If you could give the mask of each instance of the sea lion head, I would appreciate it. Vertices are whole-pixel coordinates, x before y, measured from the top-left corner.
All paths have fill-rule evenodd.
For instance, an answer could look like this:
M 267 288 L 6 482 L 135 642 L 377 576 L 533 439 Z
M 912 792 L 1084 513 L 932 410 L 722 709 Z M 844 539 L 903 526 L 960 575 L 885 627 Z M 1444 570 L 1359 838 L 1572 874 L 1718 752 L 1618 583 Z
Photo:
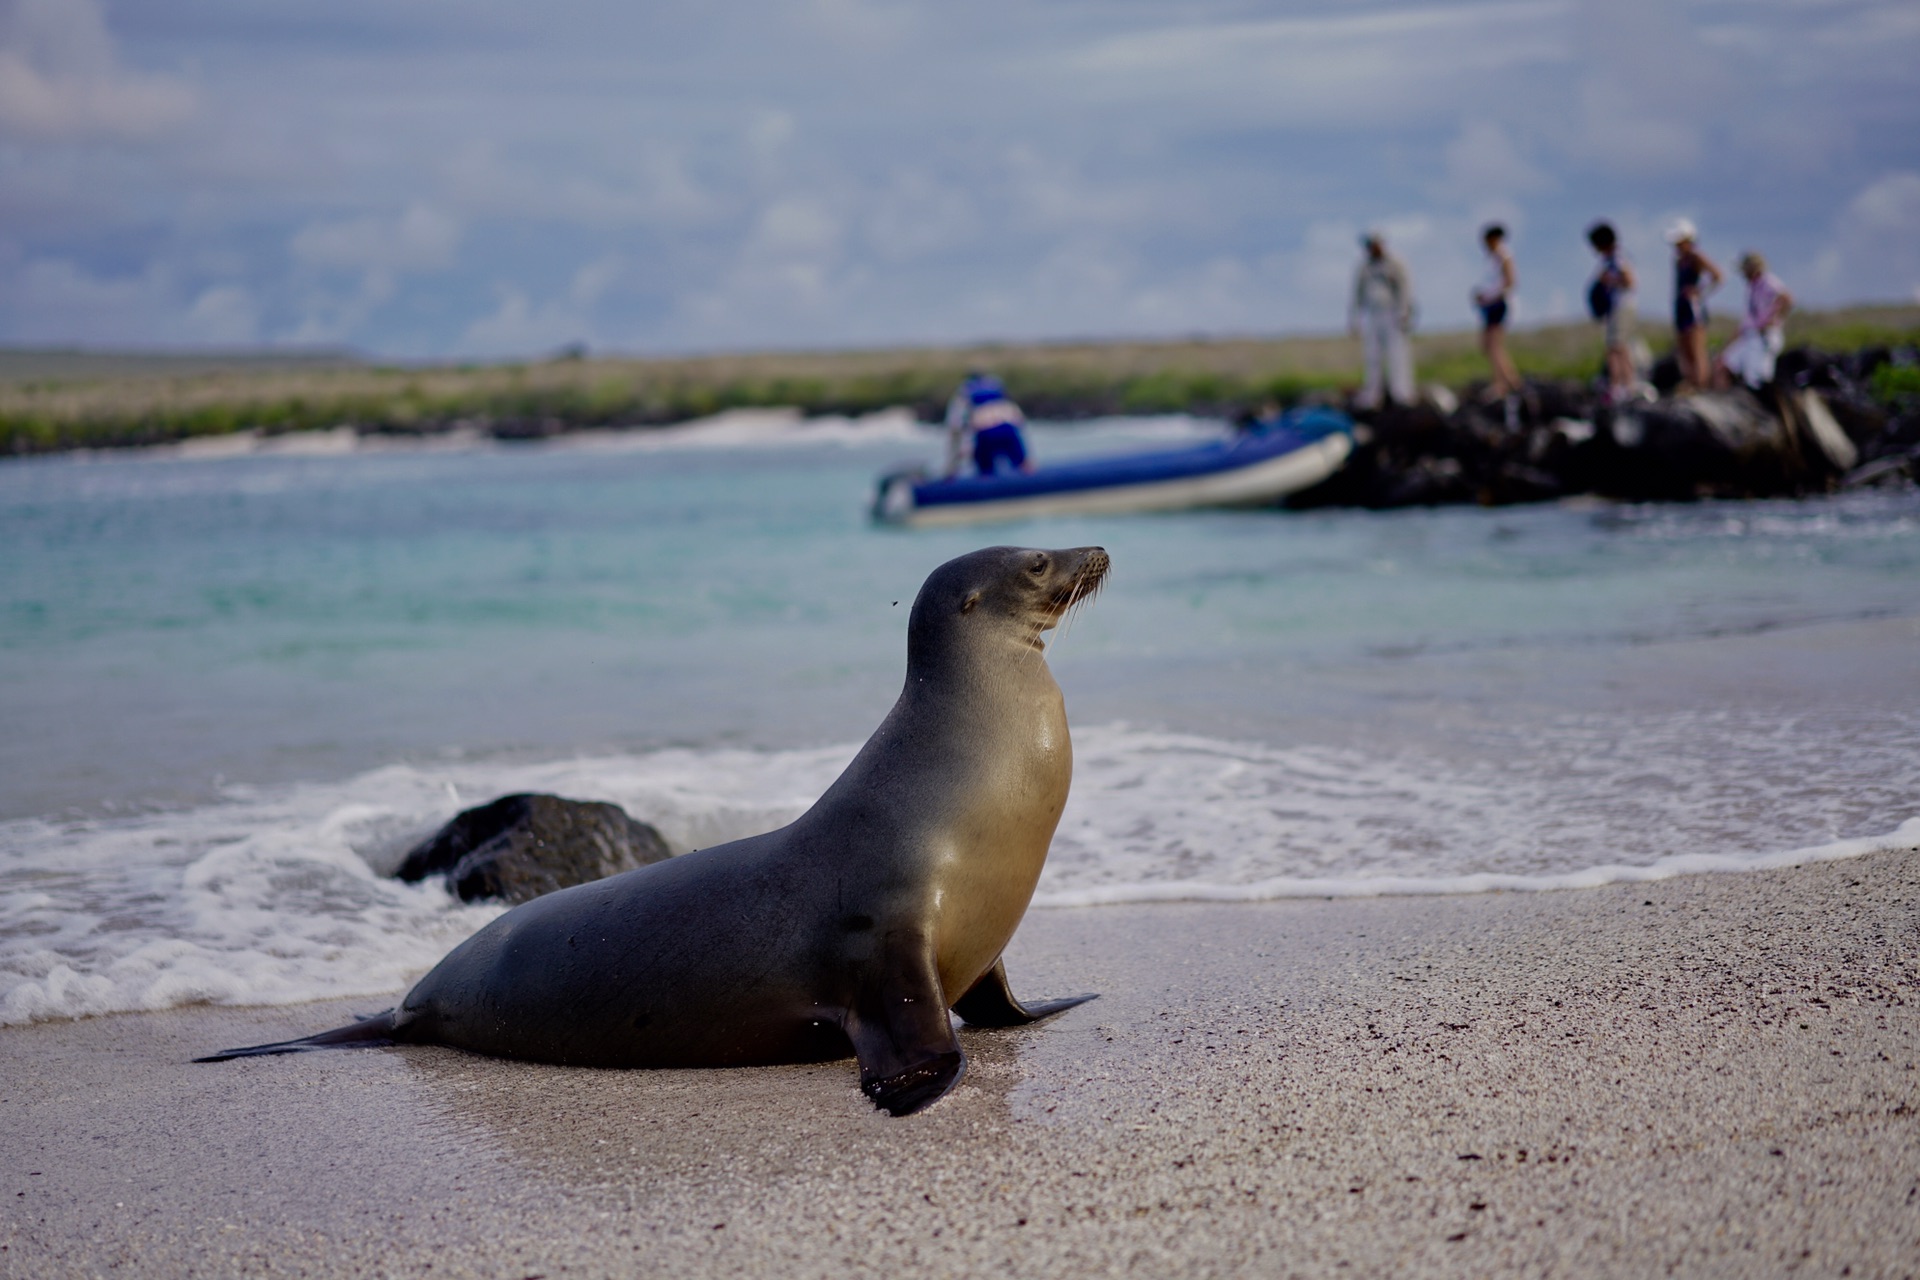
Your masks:
M 1042 650 L 1041 634 L 1057 625 L 1077 605 L 1094 596 L 1103 582 L 1112 562 L 1103 547 L 1085 547 L 1057 550 L 996 546 L 950 560 L 930 574 L 915 601 L 909 625 L 909 661 L 932 658 L 957 643 L 969 646 L 1006 641 L 1030 650 Z

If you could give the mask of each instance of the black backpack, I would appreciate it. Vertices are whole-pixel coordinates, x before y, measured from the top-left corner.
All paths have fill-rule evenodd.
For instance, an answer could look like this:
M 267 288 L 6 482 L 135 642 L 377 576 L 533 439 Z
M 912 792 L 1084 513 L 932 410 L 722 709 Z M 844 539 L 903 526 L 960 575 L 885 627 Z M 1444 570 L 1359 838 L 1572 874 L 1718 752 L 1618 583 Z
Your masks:
M 1609 282 L 1607 276 L 1603 274 L 1592 282 L 1587 295 L 1588 307 L 1593 318 L 1599 320 L 1607 318 L 1613 308 L 1614 300 L 1614 291 Z

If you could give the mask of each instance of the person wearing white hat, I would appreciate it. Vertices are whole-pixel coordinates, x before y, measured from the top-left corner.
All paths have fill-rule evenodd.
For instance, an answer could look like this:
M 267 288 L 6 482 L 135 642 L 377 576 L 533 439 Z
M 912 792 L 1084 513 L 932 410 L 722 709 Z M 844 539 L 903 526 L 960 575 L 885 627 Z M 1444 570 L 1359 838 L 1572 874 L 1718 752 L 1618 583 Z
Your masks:
M 1364 255 L 1357 273 L 1349 316 L 1349 329 L 1363 340 L 1363 382 L 1355 405 L 1365 410 L 1381 406 L 1383 371 L 1386 390 L 1394 402 L 1405 407 L 1414 402 L 1414 376 L 1409 335 L 1413 326 L 1414 302 L 1409 278 L 1404 266 L 1387 251 L 1382 233 L 1373 229 L 1361 236 Z
M 1707 357 L 1707 295 L 1719 287 L 1724 278 L 1721 269 L 1700 251 L 1697 244 L 1697 229 L 1691 220 L 1683 217 L 1674 221 L 1664 237 L 1674 250 L 1674 322 L 1676 337 L 1675 353 L 1684 390 L 1703 389 L 1708 386 L 1711 374 Z

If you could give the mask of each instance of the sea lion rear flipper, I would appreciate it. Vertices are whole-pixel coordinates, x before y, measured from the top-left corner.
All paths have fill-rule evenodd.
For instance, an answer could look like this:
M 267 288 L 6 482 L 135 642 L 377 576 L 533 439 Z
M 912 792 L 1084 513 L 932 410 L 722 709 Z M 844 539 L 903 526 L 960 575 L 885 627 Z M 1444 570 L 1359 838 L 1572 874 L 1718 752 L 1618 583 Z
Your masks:
M 875 1104 L 897 1118 L 918 1111 L 944 1096 L 961 1078 L 967 1066 L 941 994 L 930 954 L 892 971 L 886 981 L 864 995 L 844 1025 L 861 1067 L 861 1089 Z
M 1008 1027 L 1030 1024 L 1096 998 L 1094 993 L 1024 1006 L 1011 992 L 1002 961 L 997 959 L 993 967 L 953 1004 L 952 1009 L 971 1027 Z
M 222 1051 L 192 1060 L 197 1063 L 219 1062 L 241 1057 L 283 1054 L 330 1048 L 380 1047 L 394 1044 L 395 1010 L 389 1010 L 349 1025 L 300 1039 Z

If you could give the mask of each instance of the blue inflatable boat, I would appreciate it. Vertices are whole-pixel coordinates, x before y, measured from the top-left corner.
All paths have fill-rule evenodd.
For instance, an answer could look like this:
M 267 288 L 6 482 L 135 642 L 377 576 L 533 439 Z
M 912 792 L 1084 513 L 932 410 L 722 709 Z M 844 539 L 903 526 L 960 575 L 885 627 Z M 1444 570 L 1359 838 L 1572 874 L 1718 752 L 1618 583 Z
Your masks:
M 894 472 L 880 479 L 872 511 L 876 521 L 915 527 L 1022 519 L 1036 516 L 1115 514 L 1202 507 L 1264 505 L 1325 480 L 1343 465 L 1353 446 L 1352 420 L 1334 409 L 1295 409 L 1229 438 L 1181 448 L 1087 458 L 1022 472 L 930 478 L 918 470 Z

